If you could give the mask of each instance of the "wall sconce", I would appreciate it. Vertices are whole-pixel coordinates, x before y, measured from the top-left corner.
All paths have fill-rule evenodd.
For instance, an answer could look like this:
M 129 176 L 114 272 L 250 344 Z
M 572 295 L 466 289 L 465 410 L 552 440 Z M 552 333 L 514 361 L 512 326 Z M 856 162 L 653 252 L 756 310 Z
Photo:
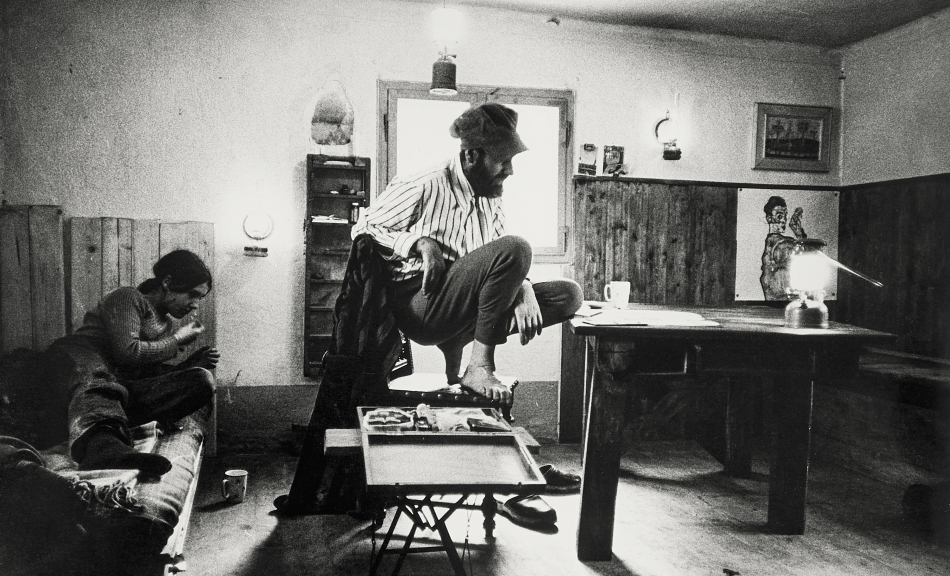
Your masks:
M 243 222 L 243 228 L 246 235 L 250 238 L 257 241 L 261 241 L 269 237 L 273 231 L 274 225 L 272 218 L 266 212 L 260 211 L 248 213 Z M 246 256 L 266 257 L 268 254 L 268 248 L 261 246 L 245 246 L 244 251 Z
M 671 118 L 669 110 L 664 118 L 658 121 L 655 127 L 655 136 L 658 142 L 663 145 L 663 159 L 668 160 L 679 160 L 681 157 L 681 151 L 677 144 L 678 134 L 674 120 Z
M 455 96 L 458 92 L 456 84 L 456 66 L 455 61 L 461 26 L 461 13 L 457 10 L 448 8 L 444 6 L 432 11 L 432 27 L 433 39 L 439 50 L 439 59 L 433 64 L 432 79 L 430 93 L 434 95 L 447 96 Z
M 828 308 L 824 303 L 825 289 L 834 268 L 840 268 L 869 282 L 878 287 L 883 287 L 882 283 L 851 269 L 825 254 L 821 250 L 827 243 L 817 239 L 797 239 L 790 255 L 788 292 L 798 298 L 789 303 L 785 310 L 785 327 L 790 328 L 828 328 Z

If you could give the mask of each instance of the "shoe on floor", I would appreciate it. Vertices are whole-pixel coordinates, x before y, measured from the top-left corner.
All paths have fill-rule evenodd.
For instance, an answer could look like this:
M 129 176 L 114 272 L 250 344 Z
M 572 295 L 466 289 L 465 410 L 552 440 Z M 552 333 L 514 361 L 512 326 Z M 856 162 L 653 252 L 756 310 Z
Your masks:
M 554 524 L 557 520 L 557 512 L 538 495 L 521 495 L 510 498 L 499 507 L 499 513 L 518 524 L 528 527 Z
M 550 464 L 540 465 L 539 468 L 546 482 L 546 492 L 562 494 L 567 493 L 576 493 L 580 491 L 581 477 L 578 475 L 563 471 Z

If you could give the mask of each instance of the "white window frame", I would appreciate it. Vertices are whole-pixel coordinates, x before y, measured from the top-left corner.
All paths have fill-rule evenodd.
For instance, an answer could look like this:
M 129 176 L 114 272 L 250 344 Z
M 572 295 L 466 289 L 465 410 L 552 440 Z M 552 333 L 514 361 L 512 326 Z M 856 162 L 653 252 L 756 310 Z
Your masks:
M 534 250 L 534 263 L 539 264 L 569 264 L 571 247 L 569 220 L 568 215 L 572 213 L 572 196 L 568 188 L 572 181 L 572 171 L 574 91 L 565 90 L 519 88 L 473 85 L 459 85 L 457 96 L 447 97 L 430 95 L 428 83 L 378 80 L 378 101 L 377 194 L 383 190 L 391 179 L 396 176 L 396 145 L 389 145 L 396 142 L 396 118 L 397 102 L 399 98 L 466 101 L 473 105 L 488 102 L 550 106 L 559 108 L 559 127 L 558 194 L 557 225 L 559 232 L 556 247 L 539 248 Z

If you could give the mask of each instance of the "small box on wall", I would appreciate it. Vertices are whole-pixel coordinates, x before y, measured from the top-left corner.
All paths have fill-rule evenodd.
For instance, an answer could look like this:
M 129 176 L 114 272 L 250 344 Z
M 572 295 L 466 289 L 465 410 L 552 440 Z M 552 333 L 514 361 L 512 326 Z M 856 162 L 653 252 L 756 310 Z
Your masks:
M 577 173 L 583 175 L 596 175 L 597 153 L 597 145 L 587 143 L 582 145 L 582 147 L 578 163 Z
M 603 175 L 613 175 L 621 173 L 623 169 L 624 147 L 613 145 L 604 145 L 603 170 Z

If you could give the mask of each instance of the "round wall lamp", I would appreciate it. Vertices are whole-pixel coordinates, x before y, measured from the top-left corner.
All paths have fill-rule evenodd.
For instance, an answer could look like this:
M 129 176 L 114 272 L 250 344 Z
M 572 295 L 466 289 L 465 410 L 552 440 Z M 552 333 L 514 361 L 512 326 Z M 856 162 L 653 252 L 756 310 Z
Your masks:
M 251 212 L 245 218 L 243 224 L 243 228 L 246 235 L 250 238 L 256 240 L 263 240 L 270 236 L 273 231 L 274 225 L 272 218 L 265 212 Z
M 243 222 L 243 228 L 246 235 L 250 238 L 256 241 L 261 241 L 270 236 L 273 231 L 274 225 L 272 218 L 266 212 L 260 211 L 248 213 Z M 268 254 L 268 249 L 263 246 L 244 246 L 244 255 L 249 256 L 266 257 Z

